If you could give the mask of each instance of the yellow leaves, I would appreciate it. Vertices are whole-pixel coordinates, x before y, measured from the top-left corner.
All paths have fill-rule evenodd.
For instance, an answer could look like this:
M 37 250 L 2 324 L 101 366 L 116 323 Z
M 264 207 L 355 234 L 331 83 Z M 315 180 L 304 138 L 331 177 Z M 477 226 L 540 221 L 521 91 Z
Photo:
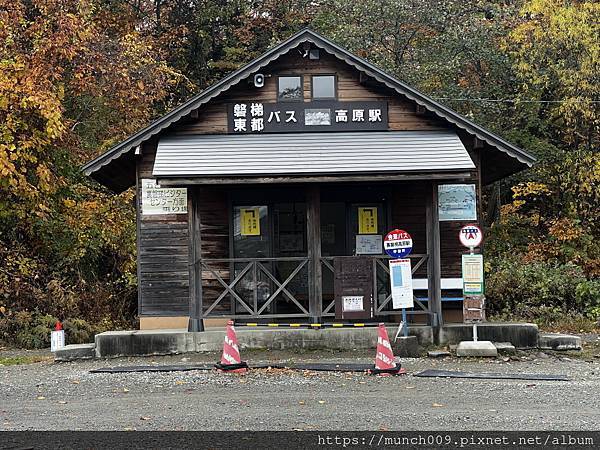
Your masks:
M 549 119 L 555 121 L 557 130 L 561 133 L 564 141 L 571 144 L 586 142 L 589 147 L 594 141 L 592 130 L 597 130 L 600 123 L 600 111 L 591 102 L 600 98 L 600 85 L 597 81 L 598 63 L 600 56 L 600 2 L 591 1 L 567 2 L 556 0 L 528 0 L 521 11 L 525 19 L 513 29 L 504 45 L 505 50 L 513 56 L 515 72 L 525 84 L 524 97 L 531 99 L 550 99 L 559 101 L 548 105 L 543 112 Z
M 533 182 L 525 182 L 517 185 L 512 188 L 513 192 L 513 198 L 516 199 L 525 197 L 545 195 L 549 195 L 551 192 L 547 185 L 545 184 Z

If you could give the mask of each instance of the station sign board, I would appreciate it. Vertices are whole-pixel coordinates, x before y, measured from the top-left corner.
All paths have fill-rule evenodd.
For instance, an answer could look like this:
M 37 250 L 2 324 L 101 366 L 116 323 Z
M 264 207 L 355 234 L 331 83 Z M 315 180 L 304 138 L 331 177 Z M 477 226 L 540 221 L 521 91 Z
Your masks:
M 481 228 L 474 224 L 470 224 L 462 227 L 459 233 L 459 239 L 462 245 L 468 248 L 473 248 L 478 247 L 481 243 L 483 238 L 483 234 Z
M 240 102 L 229 104 L 227 113 L 228 127 L 228 132 L 234 134 L 248 134 L 339 131 L 388 131 L 388 106 L 386 101 L 361 101 L 345 102 L 333 100 L 321 100 L 314 102 L 288 102 L 266 103 L 258 101 Z
M 412 252 L 413 243 L 410 234 L 403 230 L 399 229 L 396 229 L 386 234 L 384 241 L 384 251 L 392 258 L 398 259 L 405 258 Z
M 479 254 L 462 254 L 462 269 L 463 289 L 463 293 L 465 296 L 472 295 L 484 295 L 484 274 L 483 255 Z

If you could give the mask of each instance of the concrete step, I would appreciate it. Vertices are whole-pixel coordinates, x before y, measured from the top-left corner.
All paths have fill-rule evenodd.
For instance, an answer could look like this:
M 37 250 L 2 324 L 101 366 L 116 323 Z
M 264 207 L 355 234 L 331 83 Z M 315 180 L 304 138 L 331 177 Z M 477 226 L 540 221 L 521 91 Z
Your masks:
M 499 354 L 507 354 L 511 355 L 516 353 L 516 348 L 509 342 L 493 342 L 493 344 L 496 348 Z
M 570 350 L 580 350 L 582 349 L 580 337 L 571 335 L 554 333 L 540 333 L 538 340 L 538 347 L 543 350 L 567 351 Z
M 538 328 L 536 324 L 530 323 L 486 323 L 488 322 L 477 325 L 478 335 L 478 339 L 482 341 L 501 342 L 510 342 L 515 347 L 519 349 L 533 349 L 538 347 Z M 463 341 L 472 341 L 473 337 L 472 325 L 462 324 L 447 324 L 442 327 L 440 331 L 440 343 L 447 344 L 457 344 Z
M 460 357 L 495 357 L 498 355 L 498 351 L 492 342 L 488 341 L 463 341 L 458 344 L 456 351 L 456 355 Z
M 55 361 L 70 361 L 82 359 L 91 359 L 95 358 L 96 354 L 95 349 L 95 343 L 89 344 L 75 344 L 67 345 L 59 349 L 54 352 Z

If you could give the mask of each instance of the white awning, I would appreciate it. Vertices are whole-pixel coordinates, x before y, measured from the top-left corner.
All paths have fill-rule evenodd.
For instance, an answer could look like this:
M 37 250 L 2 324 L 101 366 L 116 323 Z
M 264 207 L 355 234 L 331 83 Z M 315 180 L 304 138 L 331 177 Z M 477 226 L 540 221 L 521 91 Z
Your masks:
M 158 177 L 273 176 L 324 174 L 330 175 L 343 174 L 382 174 L 412 172 L 446 172 L 472 170 L 475 166 L 459 137 L 453 131 L 400 131 L 396 132 L 350 132 L 232 135 L 173 135 L 160 138 L 153 171 L 153 175 Z

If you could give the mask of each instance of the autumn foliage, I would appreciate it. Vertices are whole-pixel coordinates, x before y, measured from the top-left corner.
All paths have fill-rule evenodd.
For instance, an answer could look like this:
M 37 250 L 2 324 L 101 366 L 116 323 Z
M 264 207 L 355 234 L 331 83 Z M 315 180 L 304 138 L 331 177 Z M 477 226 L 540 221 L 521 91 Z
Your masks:
M 115 196 L 82 176 L 78 167 L 194 93 L 212 83 L 307 24 L 522 147 L 540 158 L 536 168 L 486 189 L 488 296 L 493 311 L 513 318 L 519 304 L 524 314 L 576 314 L 593 319 L 600 314 L 600 250 L 599 239 L 600 161 L 598 154 L 600 127 L 600 3 L 592 1 L 532 0 L 511 2 L 470 0 L 458 2 L 435 0 L 366 1 L 244 0 L 160 0 L 0 0 L 0 339 L 26 346 L 46 346 L 49 328 L 57 318 L 65 321 L 72 340 L 87 341 L 94 332 L 110 328 L 135 326 L 136 296 L 134 199 L 131 191 Z

